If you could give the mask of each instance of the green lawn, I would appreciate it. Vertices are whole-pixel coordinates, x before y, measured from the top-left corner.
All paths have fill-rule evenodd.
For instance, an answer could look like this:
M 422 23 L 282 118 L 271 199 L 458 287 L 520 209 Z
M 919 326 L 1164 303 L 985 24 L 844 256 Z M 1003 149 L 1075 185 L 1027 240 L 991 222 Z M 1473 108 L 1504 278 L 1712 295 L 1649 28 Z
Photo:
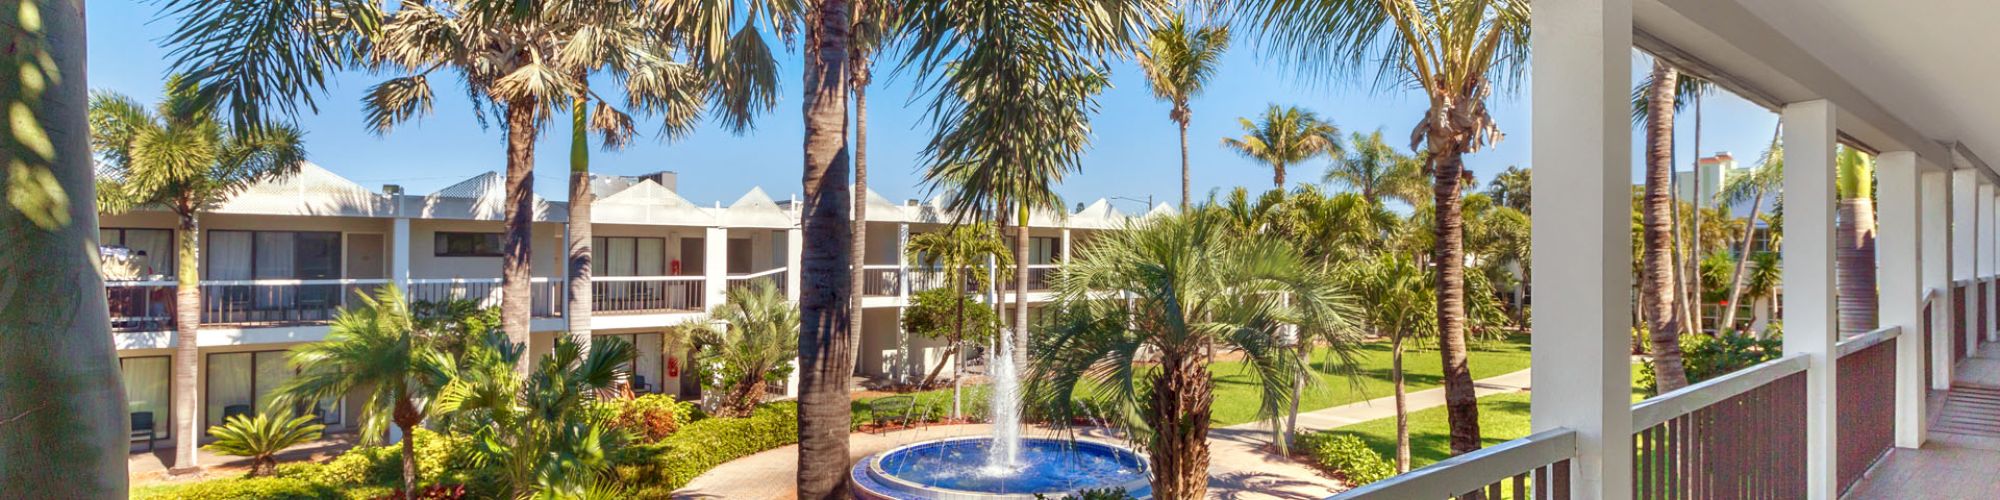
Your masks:
M 1530 392 L 1493 395 L 1480 398 L 1480 424 L 1483 445 L 1489 446 L 1526 436 L 1530 429 Z M 1410 416 L 1411 451 L 1413 468 L 1430 464 L 1449 457 L 1449 430 L 1446 409 L 1440 406 L 1413 412 Z M 1395 420 L 1391 417 L 1346 426 L 1329 432 L 1357 435 L 1385 458 L 1392 460 L 1395 455 Z M 1634 402 L 1644 399 L 1643 389 L 1635 387 L 1631 393 Z M 1635 364 L 1632 369 L 1635 381 L 1639 366 Z
M 1335 370 L 1330 352 L 1318 352 L 1314 359 L 1318 383 L 1305 392 L 1301 406 L 1301 411 L 1310 411 L 1392 395 L 1389 343 L 1373 342 L 1364 345 L 1354 357 L 1357 378 Z M 1213 424 L 1218 427 L 1254 421 L 1260 397 L 1254 375 L 1242 361 L 1213 363 L 1209 368 L 1215 377 Z M 1528 368 L 1530 363 L 1529 336 L 1515 335 L 1502 339 L 1477 340 L 1473 342 L 1469 364 L 1475 379 L 1496 376 Z M 1407 390 L 1411 392 L 1437 387 L 1441 384 L 1441 359 L 1436 349 L 1409 349 L 1404 356 Z

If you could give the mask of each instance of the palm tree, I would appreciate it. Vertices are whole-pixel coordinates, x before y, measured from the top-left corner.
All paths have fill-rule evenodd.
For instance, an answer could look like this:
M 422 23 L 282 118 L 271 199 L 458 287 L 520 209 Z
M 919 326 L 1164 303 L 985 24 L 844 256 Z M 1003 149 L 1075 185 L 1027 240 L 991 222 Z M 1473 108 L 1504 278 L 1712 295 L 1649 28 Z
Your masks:
M 172 380 L 174 435 L 185 437 L 185 444 L 176 446 L 173 468 L 187 471 L 198 466 L 194 437 L 204 434 L 195 415 L 200 399 L 197 381 L 197 334 L 202 306 L 199 270 L 201 216 L 253 184 L 292 175 L 303 165 L 305 156 L 300 132 L 286 124 L 266 123 L 253 128 L 232 127 L 217 120 L 212 111 L 194 102 L 194 89 L 181 84 L 180 78 L 169 78 L 165 100 L 152 111 L 128 97 L 112 93 L 96 93 L 90 100 L 91 146 L 103 161 L 97 196 L 99 209 L 110 215 L 138 209 L 166 209 L 176 219 L 177 254 L 176 329 Z
M 944 289 L 960 295 L 983 284 L 969 285 L 983 282 L 982 274 L 973 271 L 985 265 L 989 258 L 1005 269 L 1013 265 L 1011 255 L 990 223 L 974 223 L 948 227 L 943 231 L 918 234 L 910 238 L 905 250 L 910 258 L 926 268 L 937 269 L 944 283 Z M 965 300 L 954 301 L 953 332 L 944 357 L 954 359 L 965 336 Z M 928 387 L 942 369 L 942 364 L 925 377 L 919 387 Z M 954 389 L 954 409 L 958 406 Z M 957 376 L 953 385 L 957 387 Z
M 1836 155 L 1838 208 L 1838 220 L 1835 234 L 1837 273 L 1839 332 L 1843 335 L 1860 335 L 1877 327 L 1877 295 L 1875 273 L 1875 217 L 1873 209 L 1874 157 L 1854 148 L 1842 146 Z
M 891 0 L 858 0 L 853 3 L 853 27 L 848 48 L 851 92 L 855 118 L 853 230 L 852 252 L 850 259 L 852 289 L 858 291 L 863 288 L 866 241 L 868 192 L 867 171 L 867 89 L 871 82 L 873 57 L 892 41 L 899 29 L 898 5 Z M 852 332 L 863 332 L 863 297 L 861 293 L 852 293 L 850 299 L 850 328 Z M 850 351 L 859 352 L 861 335 L 850 335 Z M 905 374 L 899 371 L 894 380 L 902 381 Z M 907 343 L 899 341 L 899 347 Z
M 761 281 L 750 286 L 734 288 L 728 291 L 724 304 L 717 305 L 710 315 L 710 321 L 682 333 L 693 336 L 692 340 L 702 346 L 700 362 L 704 365 L 703 373 L 717 374 L 724 396 L 716 411 L 723 416 L 746 417 L 761 402 L 769 383 L 780 383 L 788 377 L 792 369 L 789 362 L 798 356 L 798 312 L 774 285 Z
M 1034 210 L 1061 211 L 1062 202 L 1052 189 L 1077 168 L 1089 139 L 1089 117 L 1096 109 L 1096 95 L 1108 85 L 1104 58 L 1133 50 L 1141 20 L 1162 10 L 1159 0 L 972 1 L 924 0 L 906 3 L 911 36 L 903 64 L 919 68 L 922 84 L 936 89 L 928 112 L 937 129 L 925 149 L 926 183 L 951 189 L 946 208 L 962 223 L 981 217 L 1014 221 L 1015 262 L 1028 263 L 1029 217 Z M 1016 265 L 1013 346 L 1028 346 L 1028 267 Z M 1014 366 L 1027 367 L 1026 348 L 1014 349 Z
M 357 293 L 361 306 L 342 310 L 331 323 L 324 341 L 303 344 L 291 350 L 290 364 L 300 372 L 277 389 L 274 404 L 284 407 L 344 397 L 356 389 L 369 392 L 361 411 L 361 443 L 378 443 L 392 424 L 399 431 L 401 438 L 403 492 L 411 499 L 416 494 L 419 475 L 413 441 L 415 428 L 432 413 L 434 398 L 450 376 L 450 358 L 436 348 L 434 337 L 417 329 L 402 291 L 394 286 L 384 286 L 373 297 Z
M 1379 129 L 1369 134 L 1352 133 L 1344 155 L 1337 155 L 1324 176 L 1325 182 L 1358 191 L 1368 202 L 1380 204 L 1385 197 L 1416 206 L 1426 195 L 1428 180 L 1424 178 L 1421 160 L 1398 151 L 1383 140 L 1382 133 Z
M 805 13 L 804 96 L 802 102 L 804 124 L 801 227 L 803 236 L 799 338 L 799 434 L 797 494 L 801 499 L 828 500 L 847 498 L 848 438 L 851 415 L 848 379 L 853 370 L 855 347 L 851 319 L 854 289 L 853 246 L 852 191 L 848 176 L 847 121 L 851 81 L 852 3 L 848 0 L 821 0 Z
M 1510 165 L 1491 180 L 1488 185 L 1487 193 L 1499 204 L 1524 213 L 1531 213 L 1531 169 Z
M 1688 385 L 1679 344 L 1683 316 L 1677 305 L 1681 302 L 1675 292 L 1677 269 L 1673 262 L 1672 191 L 1673 122 L 1675 114 L 1674 101 L 1678 71 L 1661 59 L 1654 58 L 1647 98 L 1649 109 L 1645 118 L 1645 130 L 1647 138 L 1645 195 L 1642 207 L 1645 249 L 1641 278 L 1640 307 L 1646 311 L 1656 377 L 1662 394 Z
M 10 166 L 0 184 L 10 195 L 0 206 L 0 232 L 7 240 L 0 251 L 10 289 L 33 292 L 0 294 L 0 347 L 0 414 L 10 415 L 6 432 L 0 432 L 0 456 L 10 457 L 0 471 L 0 484 L 35 485 L 33 494 L 64 498 L 109 498 L 128 495 L 127 454 L 129 420 L 108 317 L 101 275 L 86 271 L 98 263 L 86 249 L 97 243 L 98 214 L 87 201 L 95 199 L 92 155 L 87 140 L 86 36 L 84 8 L 71 2 L 31 1 L 10 3 L 4 10 L 11 21 L 36 8 L 39 23 L 10 22 L 10 66 L 21 75 L 10 82 L 37 83 L 0 85 L 0 97 L 12 114 L 9 133 L 0 134 L 0 159 Z
M 1774 130 L 1772 142 L 1760 159 L 1759 165 L 1748 173 L 1725 179 L 1724 186 L 1719 195 L 1720 205 L 1726 207 L 1733 206 L 1748 200 L 1751 204 L 1740 246 L 1736 254 L 1738 259 L 1728 285 L 1728 307 L 1724 308 L 1719 324 L 1724 328 L 1734 328 L 1738 301 L 1741 297 L 1745 272 L 1749 265 L 1763 201 L 1768 193 L 1776 192 L 1782 185 L 1783 153 L 1782 145 L 1778 141 L 1781 126 Z
M 1480 447 L 1477 403 L 1467 359 L 1465 340 L 1465 281 L 1460 194 L 1469 177 L 1462 158 L 1501 138 L 1485 102 L 1496 86 L 1511 90 L 1522 79 L 1528 59 L 1529 0 L 1441 0 L 1429 2 L 1362 2 L 1331 0 L 1248 0 L 1237 4 L 1239 9 L 1268 36 L 1273 45 L 1272 55 L 1296 62 L 1309 71 L 1333 76 L 1372 67 L 1378 84 L 1403 84 L 1422 91 L 1430 106 L 1411 134 L 1412 149 L 1427 146 L 1427 170 L 1432 174 L 1433 240 L 1431 263 L 1436 266 L 1437 311 L 1443 374 L 1453 453 L 1463 453 Z
M 1395 459 L 1398 473 L 1407 472 L 1410 467 L 1410 445 L 1403 361 L 1406 345 L 1413 342 L 1422 343 L 1434 333 L 1434 316 L 1430 314 L 1435 298 L 1424 272 L 1403 256 L 1392 252 L 1348 268 L 1347 282 L 1351 283 L 1359 301 L 1368 306 L 1359 309 L 1359 317 L 1364 327 L 1376 336 L 1388 336 L 1391 340 L 1391 370 L 1396 412 L 1397 446 Z
M 1063 426 L 1087 406 L 1105 408 L 1150 455 L 1155 498 L 1188 499 L 1205 497 L 1209 456 L 1207 442 L 1214 385 L 1203 353 L 1215 347 L 1239 351 L 1248 361 L 1261 395 L 1258 415 L 1275 423 L 1292 397 L 1296 374 L 1309 368 L 1287 350 L 1280 331 L 1290 326 L 1312 331 L 1341 316 L 1352 300 L 1336 286 L 1331 275 L 1286 243 L 1267 235 L 1244 236 L 1212 210 L 1147 220 L 1127 230 L 1109 234 L 1084 249 L 1056 280 L 1056 308 L 1064 312 L 1050 329 L 1052 336 L 1036 346 L 1038 361 L 1028 376 L 1027 399 L 1049 412 L 1051 422 Z M 1335 335 L 1336 353 L 1354 347 L 1354 338 Z M 1129 300 L 1103 300 L 1106 291 L 1121 293 Z M 1351 370 L 1347 359 L 1334 361 Z
M 1137 58 L 1138 64 L 1145 73 L 1154 97 L 1171 103 L 1169 117 L 1179 128 L 1181 154 L 1181 210 L 1186 211 L 1191 205 L 1187 131 L 1192 118 L 1188 100 L 1200 95 L 1219 66 L 1221 56 L 1229 44 L 1229 29 L 1225 26 L 1192 27 L 1183 13 L 1175 12 L 1168 15 L 1161 25 L 1152 28 Z
M 1321 120 L 1316 113 L 1295 107 L 1282 108 L 1272 103 L 1258 122 L 1245 118 L 1238 118 L 1239 124 L 1246 135 L 1236 138 L 1224 138 L 1221 144 L 1245 157 L 1265 162 L 1272 168 L 1275 189 L 1284 190 L 1287 166 L 1304 162 L 1320 155 L 1339 155 L 1341 147 L 1338 141 L 1339 131 L 1332 123 Z
M 444 381 L 437 391 L 432 411 L 440 416 L 439 425 L 473 437 L 475 458 L 482 463 L 496 466 L 515 498 L 580 498 L 611 465 L 609 454 L 622 437 L 605 429 L 608 417 L 589 404 L 630 376 L 626 369 L 638 354 L 632 345 L 615 337 L 585 347 L 579 335 L 562 334 L 555 337 L 550 352 L 531 362 L 533 368 L 527 378 L 514 377 L 513 368 L 526 353 L 527 345 L 510 342 L 501 331 L 479 332 L 456 361 L 441 355 L 437 370 Z
M 1741 292 L 1744 299 L 1751 301 L 1755 317 L 1752 329 L 1758 338 L 1766 338 L 1769 332 L 1767 327 L 1772 309 L 1771 301 L 1775 299 L 1782 279 L 1782 258 L 1774 245 L 1772 250 L 1756 252 L 1750 261 L 1752 267 Z

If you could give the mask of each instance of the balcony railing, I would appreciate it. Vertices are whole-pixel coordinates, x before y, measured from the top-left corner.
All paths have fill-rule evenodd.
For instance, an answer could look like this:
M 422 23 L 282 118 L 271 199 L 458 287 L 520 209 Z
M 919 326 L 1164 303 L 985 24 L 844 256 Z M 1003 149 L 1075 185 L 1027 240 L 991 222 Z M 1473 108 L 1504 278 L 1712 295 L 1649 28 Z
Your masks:
M 1836 382 L 1837 428 L 1839 432 L 1836 472 L 1840 482 L 1840 491 L 1844 492 L 1861 480 L 1865 471 L 1890 450 L 1894 443 L 1895 415 L 1896 343 L 1913 339 L 1902 336 L 1899 327 L 1889 327 L 1847 339 L 1837 344 Z
M 407 296 L 412 301 L 474 300 L 482 307 L 498 307 L 501 302 L 501 278 L 475 279 L 451 278 L 447 279 L 411 279 Z M 530 280 L 530 302 L 531 314 L 536 317 L 559 317 L 563 308 L 562 299 L 564 295 L 561 281 L 543 277 L 535 277 Z
M 1041 291 L 1050 289 L 1052 284 L 1053 278 L 1059 267 L 1057 264 L 1032 264 L 1028 266 L 1029 278 L 1029 291 Z
M 705 310 L 705 278 L 701 276 L 593 276 L 591 280 L 593 296 L 593 313 L 638 313 Z
M 1538 433 L 1447 459 L 1413 471 L 1354 489 L 1333 497 L 1337 499 L 1378 498 L 1385 499 L 1505 498 L 1520 499 L 1569 499 L 1569 460 L 1576 449 L 1575 432 L 1565 429 L 1557 429 Z
M 177 287 L 175 281 L 106 281 L 106 295 L 113 332 L 141 332 L 168 331 L 174 329 Z
M 784 295 L 787 291 L 788 269 L 783 267 L 769 270 L 746 274 L 729 276 L 727 280 L 728 289 L 732 290 L 750 286 L 758 282 L 764 282 L 773 284 L 779 293 Z
M 862 295 L 867 296 L 895 296 L 900 294 L 902 283 L 902 272 L 900 267 L 896 265 L 864 265 L 861 270 L 862 276 Z
M 1633 406 L 1634 450 L 1633 470 L 1634 498 L 1804 498 L 1806 489 L 1805 473 L 1806 355 L 1790 355 L 1649 399 Z
M 248 326 L 272 326 L 323 323 L 331 320 L 341 308 L 357 304 L 358 294 L 374 294 L 376 290 L 388 283 L 386 279 L 263 279 L 265 280 L 203 281 L 201 321 L 205 324 Z

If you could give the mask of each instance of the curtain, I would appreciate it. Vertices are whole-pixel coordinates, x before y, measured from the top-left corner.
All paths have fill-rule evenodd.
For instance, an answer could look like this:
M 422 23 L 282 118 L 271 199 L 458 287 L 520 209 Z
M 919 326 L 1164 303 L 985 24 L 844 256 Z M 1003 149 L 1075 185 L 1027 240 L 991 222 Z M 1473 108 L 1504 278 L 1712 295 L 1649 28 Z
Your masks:
M 124 358 L 120 360 L 122 381 L 127 394 L 128 411 L 132 413 L 150 412 L 153 420 L 153 429 L 160 438 L 167 438 L 172 427 L 172 419 L 169 412 L 171 406 L 169 389 L 170 375 L 170 358 L 165 356 Z
M 662 390 L 662 384 L 665 379 L 661 370 L 662 335 L 657 333 L 647 333 L 635 335 L 636 365 L 632 370 L 635 375 L 644 377 L 645 382 L 650 385 L 652 390 L 658 391 Z
M 256 232 L 255 278 L 260 279 L 291 279 L 296 277 L 296 234 L 287 232 Z
M 177 262 L 176 244 L 173 240 L 173 231 L 164 229 L 128 229 L 123 231 L 123 246 L 145 256 L 145 263 L 148 267 L 145 274 L 171 277 L 176 275 L 175 270 Z
M 664 239 L 658 238 L 637 238 L 635 273 L 640 276 L 665 276 L 665 256 Z
M 232 407 L 238 406 L 250 414 L 257 410 L 252 382 L 254 357 L 252 353 L 209 354 L 207 371 L 205 421 L 210 427 L 224 423 L 225 413 Z
M 210 231 L 206 267 L 203 271 L 206 279 L 219 280 L 245 280 L 252 279 L 251 272 L 251 233 L 238 231 Z
M 607 248 L 606 238 L 602 237 L 593 237 L 591 247 L 593 252 L 591 264 L 591 272 L 593 276 L 606 276 L 605 271 L 605 260 L 599 252 L 603 252 Z
M 278 388 L 293 377 L 294 371 L 286 365 L 285 351 L 253 352 L 255 406 L 252 411 L 260 413 L 267 409 Z
M 634 276 L 635 270 L 634 260 L 635 238 L 608 238 L 608 246 L 605 256 L 607 263 L 608 276 Z

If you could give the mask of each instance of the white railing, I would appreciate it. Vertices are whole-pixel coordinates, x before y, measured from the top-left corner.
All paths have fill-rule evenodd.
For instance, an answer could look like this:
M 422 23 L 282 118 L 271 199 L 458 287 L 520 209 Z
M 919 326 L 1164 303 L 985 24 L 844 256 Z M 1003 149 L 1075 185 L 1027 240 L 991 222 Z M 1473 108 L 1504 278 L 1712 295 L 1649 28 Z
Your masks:
M 863 275 L 861 293 L 865 296 L 894 296 L 899 294 L 903 282 L 902 273 L 902 268 L 896 265 L 863 265 L 861 271 Z
M 441 302 L 447 300 L 473 300 L 481 307 L 498 307 L 501 302 L 501 278 L 472 279 L 458 278 L 441 279 L 410 279 L 407 298 L 412 301 Z M 530 299 L 531 315 L 539 317 L 558 317 L 562 309 L 564 293 L 562 281 L 544 277 L 530 278 Z
M 1496 499 L 1503 496 L 1534 489 L 1536 498 L 1567 498 L 1567 462 L 1577 452 L 1575 431 L 1555 428 L 1447 459 L 1419 469 L 1357 488 L 1332 497 L 1336 499 L 1439 499 L 1460 497 L 1477 491 Z M 1540 495 L 1543 487 L 1552 495 Z
M 1900 326 L 1892 325 L 1842 340 L 1836 344 L 1837 357 L 1843 357 L 1866 348 L 1891 340 L 1901 336 L 1902 331 Z
M 1029 290 L 1046 290 L 1051 287 L 1053 278 L 1060 266 L 1056 264 L 1032 264 L 1027 266 L 1029 274 Z
M 706 282 L 704 276 L 592 276 L 593 313 L 659 312 L 672 311 L 701 311 L 705 309 Z
M 372 295 L 379 288 L 390 283 L 385 279 L 258 279 L 254 280 L 204 280 L 201 285 L 202 304 L 201 321 L 205 324 L 252 325 L 276 325 L 322 323 L 331 320 L 341 308 L 358 304 L 357 297 L 363 294 Z
M 782 267 L 774 269 L 746 274 L 728 276 L 727 285 L 730 290 L 748 286 L 760 280 L 772 283 L 780 294 L 786 293 L 788 277 L 788 268 Z

